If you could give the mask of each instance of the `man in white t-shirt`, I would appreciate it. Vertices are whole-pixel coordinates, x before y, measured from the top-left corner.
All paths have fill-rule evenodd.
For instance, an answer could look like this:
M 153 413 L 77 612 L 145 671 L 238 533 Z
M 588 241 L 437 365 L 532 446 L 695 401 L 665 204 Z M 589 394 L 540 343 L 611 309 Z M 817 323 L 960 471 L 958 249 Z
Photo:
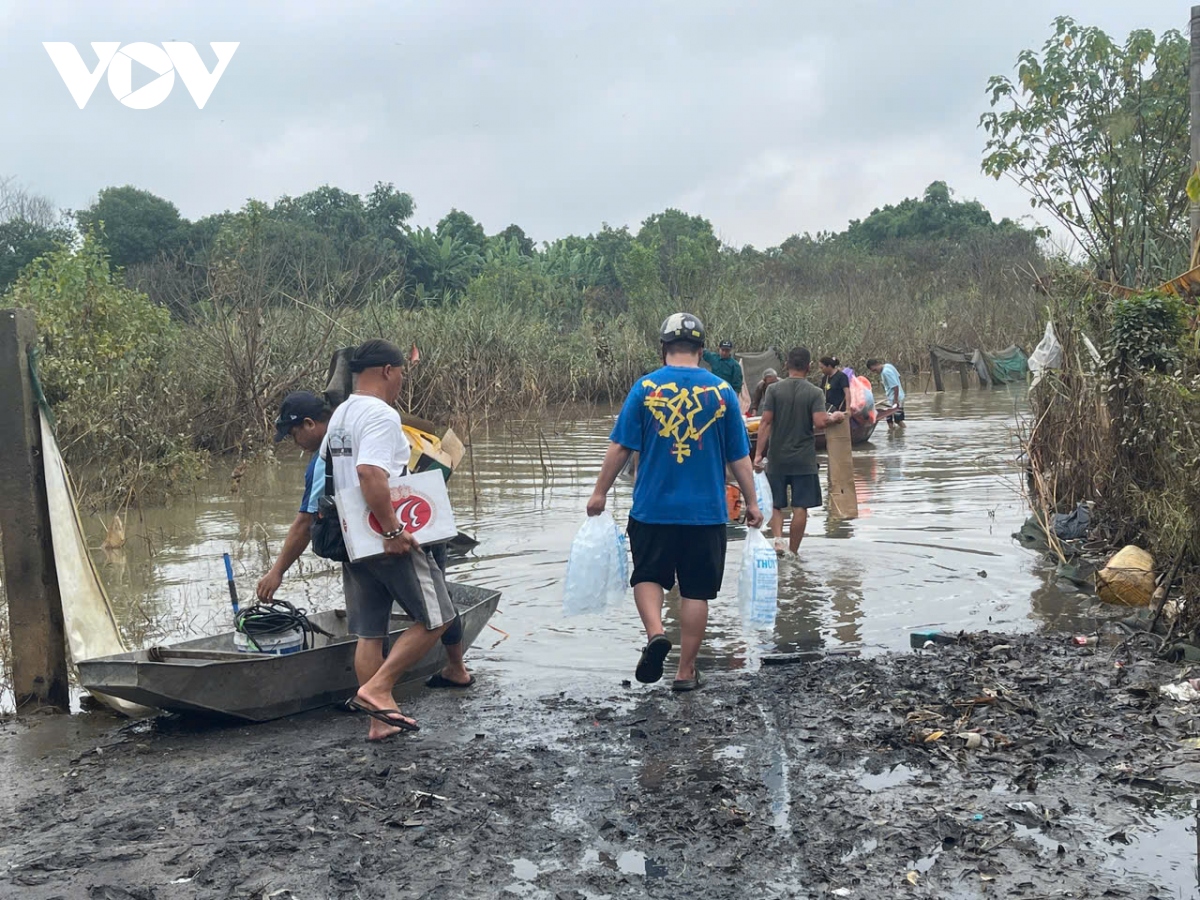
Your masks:
M 389 478 L 406 474 L 410 450 L 395 405 L 403 379 L 403 354 L 393 343 L 374 339 L 357 347 L 350 367 L 355 376 L 355 391 L 334 411 L 321 452 L 329 451 L 335 491 L 357 484 L 383 532 L 385 556 L 342 564 L 349 632 L 358 635 L 354 664 L 360 687 L 350 706 L 371 716 L 368 740 L 383 740 L 403 730 L 418 731 L 416 722 L 398 711 L 392 693 L 399 676 L 419 662 L 441 636 L 452 661 L 441 677 L 454 686 L 468 686 L 472 679 L 462 666 L 461 627 L 442 572 L 431 551 L 423 547 L 400 526 L 390 500 Z M 415 620 L 383 657 L 393 601 Z

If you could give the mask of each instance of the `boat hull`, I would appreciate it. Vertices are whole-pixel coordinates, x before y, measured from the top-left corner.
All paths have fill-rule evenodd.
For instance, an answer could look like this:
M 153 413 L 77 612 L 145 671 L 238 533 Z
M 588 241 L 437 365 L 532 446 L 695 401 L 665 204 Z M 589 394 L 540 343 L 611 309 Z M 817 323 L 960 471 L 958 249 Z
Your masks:
M 247 654 L 242 658 L 197 658 L 152 660 L 146 649 L 77 662 L 81 682 L 86 689 L 165 711 L 254 722 L 266 721 L 345 701 L 358 689 L 354 668 L 355 636 L 348 634 L 343 609 L 309 615 L 309 620 L 334 635 L 333 639 L 318 634 L 316 647 L 280 656 Z M 464 644 L 471 647 L 498 607 L 500 593 L 451 582 L 449 591 L 462 619 Z M 170 650 L 235 652 L 233 632 L 173 644 Z M 439 641 L 414 668 L 405 673 L 402 684 L 424 679 L 443 668 L 446 656 Z M 405 616 L 393 615 L 389 634 L 393 642 L 413 621 Z
M 876 423 L 868 423 L 862 422 L 855 418 L 850 418 L 851 445 L 858 445 L 869 441 L 876 427 Z M 815 445 L 817 452 L 823 452 L 827 450 L 825 434 L 823 429 L 816 431 L 814 437 Z

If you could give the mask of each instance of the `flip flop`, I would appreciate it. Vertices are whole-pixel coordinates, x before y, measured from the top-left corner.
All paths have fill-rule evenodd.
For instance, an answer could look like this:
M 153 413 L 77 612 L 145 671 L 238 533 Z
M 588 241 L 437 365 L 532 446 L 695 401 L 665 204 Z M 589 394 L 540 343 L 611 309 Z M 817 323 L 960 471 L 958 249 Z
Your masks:
M 699 669 L 695 669 L 695 676 L 691 679 L 674 679 L 672 686 L 672 690 L 676 692 L 690 692 L 698 689 L 704 684 L 704 680 Z
M 439 672 L 431 676 L 425 683 L 426 687 L 438 689 L 442 688 L 461 689 L 465 689 L 471 687 L 475 682 L 474 676 L 469 676 L 468 682 L 464 683 L 460 683 L 446 678 Z
M 419 725 L 402 714 L 397 708 L 387 709 L 376 708 L 355 698 L 351 698 L 345 702 L 348 709 L 364 713 L 371 717 L 388 725 L 399 728 L 404 731 L 416 732 L 420 730 Z
M 635 672 L 635 677 L 639 682 L 647 684 L 655 683 L 661 679 L 663 672 L 663 666 L 665 659 L 670 652 L 673 646 L 669 639 L 663 633 L 651 639 L 643 650 Z

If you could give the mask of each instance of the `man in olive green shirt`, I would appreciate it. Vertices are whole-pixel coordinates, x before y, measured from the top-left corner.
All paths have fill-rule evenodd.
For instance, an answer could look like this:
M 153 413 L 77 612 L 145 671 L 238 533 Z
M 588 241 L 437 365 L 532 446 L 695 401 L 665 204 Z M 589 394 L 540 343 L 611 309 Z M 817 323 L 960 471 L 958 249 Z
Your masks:
M 733 356 L 733 343 L 727 339 L 719 343 L 720 355 L 710 350 L 705 350 L 703 356 L 704 361 L 708 363 L 713 374 L 727 382 L 732 388 L 735 394 L 740 394 L 744 379 L 740 363 Z
M 790 506 L 792 510 L 788 547 L 792 554 L 797 553 L 807 525 L 808 509 L 823 505 L 815 443 L 815 431 L 844 419 L 843 412 L 826 413 L 824 391 L 807 380 L 811 364 L 811 353 L 806 347 L 796 347 L 789 352 L 787 360 L 788 378 L 769 387 L 763 399 L 754 466 L 762 472 L 764 457 L 773 499 L 771 526 L 777 553 L 782 555 L 784 548 L 782 540 L 783 510 Z

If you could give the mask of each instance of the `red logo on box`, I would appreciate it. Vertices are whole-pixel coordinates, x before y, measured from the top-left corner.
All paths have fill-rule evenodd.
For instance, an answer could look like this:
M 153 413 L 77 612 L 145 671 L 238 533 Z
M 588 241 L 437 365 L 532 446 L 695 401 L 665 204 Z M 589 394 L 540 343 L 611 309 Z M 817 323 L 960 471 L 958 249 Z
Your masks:
M 433 518 L 433 509 L 430 503 L 422 496 L 410 493 L 406 496 L 398 499 L 392 498 L 392 505 L 395 510 L 399 524 L 404 531 L 415 534 L 429 524 Z M 378 534 L 383 534 L 383 529 L 374 513 L 370 513 L 368 517 L 368 523 L 371 529 Z

